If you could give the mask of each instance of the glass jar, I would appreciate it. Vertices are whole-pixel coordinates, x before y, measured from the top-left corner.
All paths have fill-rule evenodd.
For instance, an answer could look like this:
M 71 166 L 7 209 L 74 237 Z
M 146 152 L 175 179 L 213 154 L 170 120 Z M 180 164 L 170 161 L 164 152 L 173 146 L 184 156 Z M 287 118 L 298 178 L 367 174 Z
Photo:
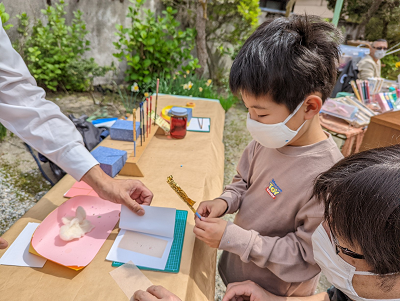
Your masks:
M 187 109 L 179 107 L 173 107 L 170 111 L 171 118 L 170 121 L 170 135 L 174 138 L 178 139 L 182 139 L 186 136 L 187 120 Z

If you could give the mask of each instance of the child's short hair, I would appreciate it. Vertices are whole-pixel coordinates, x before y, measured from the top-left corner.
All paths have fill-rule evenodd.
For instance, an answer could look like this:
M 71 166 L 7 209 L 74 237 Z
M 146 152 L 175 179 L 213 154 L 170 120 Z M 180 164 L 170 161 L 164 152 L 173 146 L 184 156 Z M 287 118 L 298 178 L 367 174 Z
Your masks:
M 325 204 L 325 218 L 334 234 L 353 246 L 360 247 L 367 263 L 372 267 L 372 272 L 382 275 L 390 273 L 400 273 L 400 145 L 374 149 L 359 153 L 341 160 L 330 169 L 317 177 L 312 195 Z
M 288 18 L 283 17 L 267 21 L 260 25 L 244 44 L 234 61 L 230 73 L 230 87 L 234 95 L 243 92 L 257 97 L 269 94 L 276 103 L 286 105 L 291 112 L 301 103 L 308 94 L 315 92 L 321 92 L 323 102 L 330 94 L 336 81 L 339 55 L 339 45 L 342 40 L 342 33 L 333 25 L 324 21 L 318 16 L 309 16 L 294 15 Z

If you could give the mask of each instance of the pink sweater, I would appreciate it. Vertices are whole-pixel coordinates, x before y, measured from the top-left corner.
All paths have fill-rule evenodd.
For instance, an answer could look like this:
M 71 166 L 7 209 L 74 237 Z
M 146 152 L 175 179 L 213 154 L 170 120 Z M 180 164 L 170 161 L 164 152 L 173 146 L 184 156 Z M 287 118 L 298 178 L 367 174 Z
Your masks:
M 298 147 L 288 146 L 278 149 L 268 149 L 253 140 L 246 148 L 239 162 L 237 169 L 238 174 L 234 178 L 232 183 L 226 187 L 220 198 L 228 202 L 227 214 L 238 211 L 234 223 L 228 223 L 219 246 L 224 251 L 219 263 L 219 272 L 225 284 L 235 282 L 249 280 L 253 281 L 272 293 L 283 296 L 308 296 L 314 293 L 318 280 L 320 270 L 313 257 L 311 235 L 321 222 L 323 215 L 323 206 L 317 203 L 315 199 L 310 199 L 314 180 L 321 172 L 325 171 L 342 158 L 341 154 L 330 134 L 328 139 L 309 146 Z

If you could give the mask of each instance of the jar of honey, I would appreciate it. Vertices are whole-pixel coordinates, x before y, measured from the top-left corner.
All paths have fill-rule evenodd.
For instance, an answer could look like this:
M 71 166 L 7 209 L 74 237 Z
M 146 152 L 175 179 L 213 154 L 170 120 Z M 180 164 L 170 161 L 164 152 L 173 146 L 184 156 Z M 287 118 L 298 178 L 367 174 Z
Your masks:
M 186 136 L 187 120 L 187 109 L 179 107 L 173 107 L 170 111 L 171 118 L 170 121 L 170 135 L 174 138 L 178 139 L 182 139 Z

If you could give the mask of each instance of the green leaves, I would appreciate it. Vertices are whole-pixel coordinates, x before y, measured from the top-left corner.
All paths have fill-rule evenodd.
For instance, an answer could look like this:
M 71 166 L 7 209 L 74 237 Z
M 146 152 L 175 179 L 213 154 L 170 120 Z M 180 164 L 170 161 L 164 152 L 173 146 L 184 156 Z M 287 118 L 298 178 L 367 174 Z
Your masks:
M 13 27 L 13 25 L 11 24 L 5 24 L 10 18 L 9 14 L 7 13 L 6 13 L 4 4 L 2 3 L 0 3 L 0 16 L 3 28 L 6 30 L 7 30 Z
M 179 28 L 180 24 L 175 18 L 176 10 L 170 7 L 163 11 L 163 17 L 157 16 L 149 9 L 141 9 L 146 0 L 129 0 L 135 5 L 128 8 L 127 17 L 131 19 L 130 27 L 125 28 L 120 25 L 116 26 L 116 36 L 120 37 L 119 41 L 114 43 L 116 50 L 120 52 L 113 55 L 120 60 L 126 59 L 129 67 L 126 71 L 126 79 L 129 81 L 137 81 L 139 85 L 144 84 L 149 85 L 163 72 L 168 73 L 179 68 L 185 61 L 184 67 L 190 65 L 190 69 L 198 68 L 199 66 L 190 54 L 194 47 L 195 35 L 195 31 L 191 29 L 187 29 L 183 31 Z
M 47 21 L 45 26 L 39 19 L 33 27 L 31 36 L 27 40 L 22 51 L 25 55 L 27 64 L 30 71 L 41 86 L 53 91 L 60 89 L 64 90 L 85 91 L 92 88 L 92 84 L 94 76 L 104 76 L 105 73 L 112 69 L 111 67 L 100 67 L 95 63 L 93 58 L 87 59 L 83 59 L 83 54 L 90 49 L 90 42 L 86 37 L 87 34 L 86 25 L 82 18 L 83 14 L 80 10 L 72 12 L 74 16 L 70 25 L 66 24 L 65 16 L 66 14 L 65 7 L 67 5 L 64 0 L 60 0 L 59 3 L 54 3 L 54 6 L 49 6 L 41 11 Z M 25 33 L 28 26 L 28 18 L 26 14 L 21 14 L 18 18 L 20 19 L 21 33 Z M 122 54 L 115 54 L 117 57 Z

